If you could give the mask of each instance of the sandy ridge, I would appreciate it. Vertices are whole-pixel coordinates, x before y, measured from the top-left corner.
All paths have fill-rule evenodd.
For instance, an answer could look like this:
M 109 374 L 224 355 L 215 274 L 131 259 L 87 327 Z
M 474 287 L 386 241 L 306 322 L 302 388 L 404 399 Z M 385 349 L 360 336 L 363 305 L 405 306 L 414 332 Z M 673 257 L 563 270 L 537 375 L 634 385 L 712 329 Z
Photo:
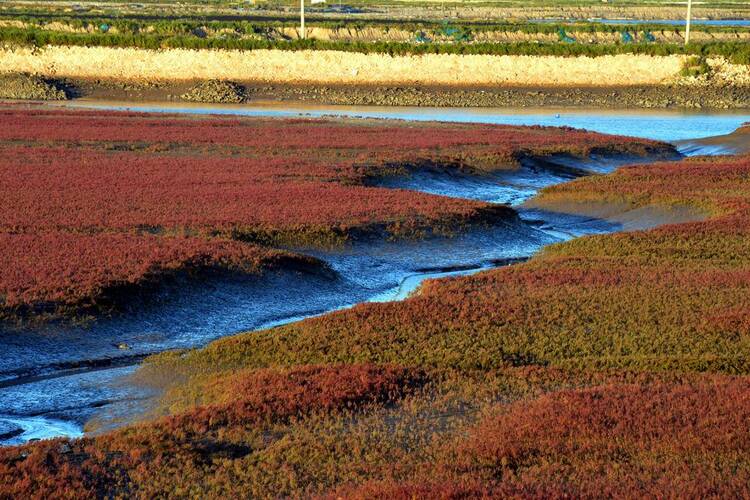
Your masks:
M 436 54 L 401 56 L 325 51 L 301 51 L 261 50 L 247 51 L 174 49 L 148 50 L 129 48 L 51 46 L 42 49 L 29 47 L 7 47 L 0 49 L 0 73 L 27 72 L 59 77 L 131 80 L 181 81 L 211 78 L 276 83 L 357 84 L 488 85 L 610 86 L 625 85 L 650 85 L 668 83 L 677 80 L 684 56 L 619 55 L 596 57 L 512 56 Z

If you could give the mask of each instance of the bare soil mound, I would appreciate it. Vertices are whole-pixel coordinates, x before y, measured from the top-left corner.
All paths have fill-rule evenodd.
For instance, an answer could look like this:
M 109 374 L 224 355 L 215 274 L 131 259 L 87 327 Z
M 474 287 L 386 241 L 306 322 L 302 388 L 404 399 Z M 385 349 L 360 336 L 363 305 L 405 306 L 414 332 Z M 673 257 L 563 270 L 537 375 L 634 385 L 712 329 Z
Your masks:
M 35 75 L 27 74 L 12 74 L 0 76 L 0 98 L 11 99 L 36 100 L 66 100 L 70 97 L 61 83 Z
M 207 80 L 196 85 L 185 93 L 180 96 L 182 100 L 193 102 L 220 103 L 242 103 L 245 99 L 245 91 L 244 87 L 234 82 L 215 80 Z

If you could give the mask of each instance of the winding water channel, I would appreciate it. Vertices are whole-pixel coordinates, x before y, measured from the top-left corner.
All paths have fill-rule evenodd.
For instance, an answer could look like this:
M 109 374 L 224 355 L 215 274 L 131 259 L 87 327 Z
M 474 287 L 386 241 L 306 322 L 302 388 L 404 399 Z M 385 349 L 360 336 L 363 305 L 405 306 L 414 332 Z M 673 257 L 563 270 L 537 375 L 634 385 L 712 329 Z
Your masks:
M 300 250 L 325 260 L 336 273 L 321 274 L 292 271 L 267 272 L 263 277 L 213 276 L 187 282 L 178 278 L 165 285 L 159 294 L 134 304 L 122 314 L 83 325 L 55 324 L 31 328 L 0 327 L 0 444 L 18 444 L 32 439 L 81 435 L 84 422 L 104 411 L 117 414 L 148 396 L 142 389 L 123 382 L 145 356 L 162 350 L 203 346 L 211 340 L 241 331 L 260 329 L 347 307 L 360 302 L 402 300 L 425 279 L 470 273 L 526 259 L 545 245 L 587 234 L 617 231 L 622 226 L 600 220 L 527 210 L 521 204 L 543 187 L 571 180 L 572 176 L 530 164 L 518 171 L 480 178 L 460 175 L 423 174 L 386 180 L 382 185 L 514 205 L 522 220 L 447 238 L 437 238 L 416 242 L 363 241 L 336 251 Z M 723 147 L 704 147 L 691 144 L 689 139 L 728 134 L 750 119 L 750 114 L 605 111 L 467 109 L 315 107 L 271 105 L 201 107 L 78 102 L 74 106 L 159 112 L 235 114 L 258 116 L 346 116 L 535 125 L 565 125 L 599 131 L 675 142 L 684 155 L 732 152 Z M 574 166 L 595 173 L 608 172 L 623 164 L 624 159 L 594 158 Z

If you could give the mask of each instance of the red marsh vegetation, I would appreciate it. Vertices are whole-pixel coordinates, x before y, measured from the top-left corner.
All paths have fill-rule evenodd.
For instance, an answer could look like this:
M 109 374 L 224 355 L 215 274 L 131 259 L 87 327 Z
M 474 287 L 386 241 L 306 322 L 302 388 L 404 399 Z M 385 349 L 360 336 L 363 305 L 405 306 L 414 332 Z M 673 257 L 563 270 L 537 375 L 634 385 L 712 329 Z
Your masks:
M 519 159 L 528 156 L 542 156 L 561 154 L 584 157 L 594 153 L 611 153 L 620 154 L 673 153 L 673 149 L 662 143 L 640 139 L 610 136 L 569 128 L 447 124 L 433 123 L 388 123 L 373 121 L 354 124 L 337 121 L 314 119 L 277 120 L 209 117 L 197 118 L 193 117 L 88 111 L 12 110 L 0 111 L 3 123 L 8 125 L 0 131 L 0 140 L 81 143 L 89 142 L 142 143 L 153 145 L 178 144 L 213 146 L 231 146 L 278 153 L 307 151 L 308 155 L 330 149 L 360 159 L 392 160 L 399 163 L 434 160 L 444 164 L 464 164 L 469 167 L 493 169 L 515 167 Z
M 499 408 L 468 430 L 468 435 L 442 448 L 431 475 L 426 471 L 407 481 L 372 481 L 360 486 L 339 488 L 330 498 L 532 498 L 642 498 L 646 497 L 697 498 L 746 497 L 750 492 L 750 436 L 746 430 L 750 417 L 750 384 L 747 379 L 728 379 L 708 377 L 693 383 L 618 384 L 575 390 L 564 390 Z
M 29 234 L 0 233 L 0 290 L 4 291 L 4 305 L 7 309 L 30 308 L 37 312 L 52 312 L 55 306 L 66 305 L 72 306 L 97 305 L 91 301 L 106 299 L 107 292 L 116 292 L 117 287 L 141 283 L 157 272 L 161 273 L 215 268 L 250 273 L 259 273 L 263 268 L 280 267 L 294 262 L 298 265 L 315 265 L 315 260 L 270 249 L 266 249 L 229 240 L 182 237 L 161 237 L 118 233 L 86 234 L 52 231 Z
M 605 201 L 623 196 L 632 203 L 675 203 L 705 207 L 715 214 L 706 221 L 664 226 L 651 230 L 586 237 L 548 247 L 528 263 L 460 278 L 425 283 L 417 296 L 396 304 L 364 304 L 349 310 L 258 334 L 228 338 L 186 357 L 186 364 L 213 366 L 227 362 L 232 366 L 383 361 L 414 365 L 437 365 L 470 368 L 494 368 L 510 365 L 536 364 L 583 367 L 717 371 L 745 374 L 750 368 L 750 346 L 747 328 L 750 298 L 750 157 L 723 157 L 624 168 L 611 175 L 588 177 L 542 192 L 541 202 L 548 197 Z
M 323 497 L 334 498 L 463 498 L 484 497 L 585 498 L 649 496 L 691 498 L 738 496 L 748 494 L 750 442 L 746 430 L 750 420 L 750 388 L 746 377 L 704 376 L 651 378 L 619 372 L 591 377 L 581 373 L 515 369 L 479 374 L 405 369 L 392 366 L 355 365 L 242 371 L 205 384 L 217 388 L 213 403 L 107 434 L 75 440 L 53 440 L 0 450 L 0 494 L 11 499 L 32 495 L 76 498 L 182 496 Z M 566 384 L 585 386 L 577 389 L 565 388 Z
M 148 358 L 137 377 L 165 388 L 153 414 L 126 428 L 76 440 L 57 440 L 0 449 L 0 497 L 205 497 L 457 498 L 490 497 L 672 498 L 745 497 L 750 490 L 750 156 L 660 163 L 621 169 L 613 175 L 590 177 L 543 192 L 539 202 L 615 202 L 634 207 L 652 205 L 697 207 L 707 214 L 707 220 L 635 232 L 587 237 L 552 246 L 527 263 L 460 278 L 428 282 L 417 295 L 399 303 L 367 304 L 294 324 L 219 340 L 202 349 Z M 148 232 L 123 218 L 75 232 L 66 215 L 55 219 L 54 230 L 69 234 L 134 234 L 159 240 L 232 241 L 218 222 L 165 225 L 170 230 Z M 335 174 L 323 183 L 359 190 L 368 171 L 382 172 L 383 164 L 355 164 L 352 151 L 340 151 L 344 183 Z M 194 145 L 156 147 L 110 143 L 106 154 L 186 156 L 196 154 Z M 201 153 L 237 160 L 234 150 L 212 145 Z M 179 259 L 211 259 L 213 249 L 179 254 Z M 53 227 L 29 225 L 13 234 L 35 234 Z M 15 138 L 13 148 L 30 147 L 29 139 Z M 154 254 L 172 263 L 169 247 Z M 254 122 L 261 126 L 284 123 L 293 128 L 302 122 Z M 43 147 L 66 147 L 49 138 Z M 102 151 L 82 142 L 78 149 Z
M 724 157 L 625 168 L 612 175 L 586 178 L 545 192 L 541 198 L 625 202 L 635 206 L 654 203 L 699 206 L 711 215 L 706 221 L 666 226 L 646 231 L 587 237 L 552 246 L 529 262 L 468 277 L 429 282 L 418 295 L 398 303 L 370 304 L 270 330 L 239 335 L 187 353 L 168 353 L 148 359 L 139 376 L 151 381 L 169 379 L 159 410 L 169 414 L 118 431 L 74 441 L 44 442 L 0 450 L 0 482 L 7 497 L 64 490 L 94 496 L 224 496 L 367 498 L 579 497 L 740 498 L 750 495 L 750 319 L 750 157 Z
M 61 440 L 40 443 L 40 447 L 0 448 L 0 497 L 53 497 L 72 498 L 109 496 L 114 491 L 138 493 L 142 498 L 175 484 L 177 474 L 188 480 L 207 478 L 205 468 L 224 467 L 215 459 L 222 455 L 224 464 L 231 465 L 232 460 L 251 456 L 259 443 L 277 441 L 281 435 L 274 435 L 306 415 L 361 411 L 369 406 L 394 403 L 423 384 L 427 376 L 419 370 L 410 370 L 392 366 L 358 365 L 354 366 L 311 366 L 285 370 L 259 370 L 234 374 L 210 384 L 222 391 L 211 405 L 197 408 L 181 415 L 162 419 L 155 425 L 146 425 L 108 435 L 66 443 Z M 173 489 L 174 494 L 198 492 L 192 485 Z M 251 429 L 261 430 L 271 434 L 251 437 L 246 433 Z M 233 474 L 228 468 L 219 474 Z
M 553 154 L 584 155 L 594 151 L 640 154 L 671 152 L 667 145 L 571 130 L 463 125 L 390 123 L 367 121 L 236 119 L 79 111 L 58 111 L 19 107 L 0 110 L 0 231 L 4 266 L 0 270 L 0 314 L 11 315 L 40 308 L 68 315 L 79 304 L 98 304 L 107 290 L 156 280 L 163 272 L 210 267 L 259 272 L 281 254 L 268 249 L 275 246 L 335 245 L 360 235 L 416 238 L 431 233 L 451 234 L 473 224 L 487 224 L 516 217 L 511 208 L 368 185 L 378 176 L 400 174 L 419 165 L 441 165 L 445 168 L 506 168 L 523 156 L 543 156 Z

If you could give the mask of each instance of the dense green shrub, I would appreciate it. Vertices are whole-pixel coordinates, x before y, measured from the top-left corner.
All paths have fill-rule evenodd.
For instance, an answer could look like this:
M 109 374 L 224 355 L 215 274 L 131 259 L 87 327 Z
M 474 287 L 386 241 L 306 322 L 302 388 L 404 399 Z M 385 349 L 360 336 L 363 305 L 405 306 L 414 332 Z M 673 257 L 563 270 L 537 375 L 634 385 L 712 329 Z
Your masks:
M 402 21 L 397 23 L 372 20 L 363 20 L 351 21 L 315 19 L 309 24 L 316 27 L 331 29 L 348 29 L 359 30 L 367 28 L 382 29 L 385 33 L 394 28 L 410 31 L 419 31 L 442 32 L 448 23 L 451 29 L 462 31 L 479 32 L 499 31 L 518 32 L 529 34 L 556 34 L 561 28 L 576 33 L 618 33 L 624 30 L 636 32 L 649 31 L 672 32 L 681 33 L 684 28 L 679 26 L 660 24 L 652 22 L 629 25 L 608 24 L 582 21 L 572 22 L 521 22 L 505 21 L 489 22 L 455 21 L 449 23 L 433 21 Z M 53 20 L 58 23 L 65 24 L 73 28 L 83 28 L 89 26 L 98 26 L 105 22 L 122 33 L 150 32 L 157 34 L 189 34 L 194 28 L 205 27 L 212 30 L 228 29 L 246 33 L 282 27 L 297 27 L 298 21 L 294 18 L 283 20 L 260 20 L 246 21 L 239 17 L 235 20 L 211 20 L 196 16 L 186 16 L 178 18 L 141 19 L 126 17 L 93 17 L 87 14 L 82 16 L 38 16 L 31 14 L 9 17 L 29 24 L 41 27 Z M 707 33 L 730 33 L 747 32 L 748 28 L 733 26 L 716 26 L 696 25 L 692 30 Z
M 447 54 L 527 55 L 550 56 L 587 56 L 594 57 L 619 54 L 643 54 L 657 56 L 681 54 L 708 56 L 723 56 L 737 64 L 750 64 L 750 44 L 743 42 L 719 42 L 684 46 L 677 44 L 568 44 L 527 42 L 505 43 L 433 43 L 419 44 L 404 42 L 354 42 L 322 41 L 313 39 L 299 40 L 277 40 L 225 38 L 202 38 L 189 34 L 101 33 L 73 33 L 49 31 L 38 29 L 1 28 L 0 33 L 0 42 L 19 45 L 30 45 L 40 47 L 48 45 L 97 46 L 108 47 L 130 47 L 148 49 L 164 49 L 168 48 L 250 50 L 266 49 L 295 50 L 315 49 L 365 53 L 380 53 L 392 55 Z M 178 30 L 183 31 L 187 26 Z
M 708 63 L 705 57 L 697 56 L 691 56 L 684 61 L 682 70 L 681 71 L 681 75 L 685 77 L 698 77 L 709 74 L 711 72 L 711 68 Z

